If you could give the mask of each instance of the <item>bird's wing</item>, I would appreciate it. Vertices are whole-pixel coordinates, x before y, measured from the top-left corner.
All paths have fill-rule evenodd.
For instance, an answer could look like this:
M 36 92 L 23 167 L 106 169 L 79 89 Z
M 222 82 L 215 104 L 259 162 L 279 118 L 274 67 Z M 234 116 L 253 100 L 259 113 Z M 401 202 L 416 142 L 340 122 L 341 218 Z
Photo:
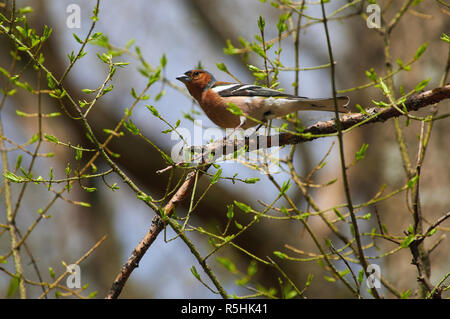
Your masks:
M 221 82 L 217 82 L 211 89 L 217 93 L 222 97 L 231 97 L 246 96 L 250 97 L 254 96 L 267 97 L 275 97 L 298 98 L 303 98 L 289 94 L 272 89 L 267 88 L 255 85 L 243 84 L 237 84 Z

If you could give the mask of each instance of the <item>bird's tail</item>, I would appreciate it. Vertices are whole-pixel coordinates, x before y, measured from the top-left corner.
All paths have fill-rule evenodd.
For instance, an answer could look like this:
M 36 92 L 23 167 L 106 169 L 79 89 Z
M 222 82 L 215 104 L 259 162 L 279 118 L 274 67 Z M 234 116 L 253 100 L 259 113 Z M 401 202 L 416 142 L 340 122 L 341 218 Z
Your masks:
M 322 111 L 335 112 L 335 106 L 334 99 L 332 98 L 313 99 L 301 97 L 283 97 L 281 98 L 269 98 L 264 101 L 264 118 L 265 120 L 282 117 L 291 113 L 299 111 Z M 346 96 L 336 97 L 338 112 L 345 113 L 349 112 L 347 106 L 349 102 L 349 98 Z
M 296 103 L 292 103 L 293 111 L 302 110 L 322 111 L 326 111 L 335 112 L 335 103 L 333 98 L 312 99 L 306 98 L 295 98 Z M 345 113 L 349 112 L 347 106 L 349 103 L 349 97 L 345 96 L 341 96 L 336 98 L 338 108 L 338 112 Z

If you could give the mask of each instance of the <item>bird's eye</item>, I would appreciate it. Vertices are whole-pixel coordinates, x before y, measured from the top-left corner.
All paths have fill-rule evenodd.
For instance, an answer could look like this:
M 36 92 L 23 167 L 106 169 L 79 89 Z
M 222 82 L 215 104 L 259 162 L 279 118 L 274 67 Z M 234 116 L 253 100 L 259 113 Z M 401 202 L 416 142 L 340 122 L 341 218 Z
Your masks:
M 193 76 L 196 77 L 199 75 L 199 72 L 197 71 L 193 73 Z

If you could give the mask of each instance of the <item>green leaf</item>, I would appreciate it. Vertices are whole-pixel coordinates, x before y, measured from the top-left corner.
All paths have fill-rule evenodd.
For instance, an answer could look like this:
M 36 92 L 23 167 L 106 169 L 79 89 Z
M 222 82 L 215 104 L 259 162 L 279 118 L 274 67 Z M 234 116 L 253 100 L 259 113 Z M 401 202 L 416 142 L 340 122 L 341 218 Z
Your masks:
M 426 78 L 428 79 L 423 80 L 416 86 L 414 90 L 415 92 L 419 92 L 423 90 L 428 84 L 430 82 L 431 78 Z
M 132 115 L 132 111 L 127 108 L 125 108 L 124 110 L 124 114 L 127 118 L 128 117 Z
M 420 58 L 420 57 L 425 51 L 427 49 L 428 43 L 425 43 L 419 47 L 415 54 L 414 59 L 416 60 Z
M 409 225 L 407 229 L 408 234 L 409 233 L 413 233 L 414 231 L 414 229 L 412 225 Z
M 152 112 L 152 113 L 155 117 L 159 117 L 160 116 L 159 113 L 154 106 L 148 105 L 145 106 Z
M 290 182 L 290 180 L 286 180 L 288 181 L 283 182 L 282 186 L 281 186 L 279 195 L 281 196 L 285 194 L 289 189 L 291 185 Z
M 387 103 L 383 101 L 378 101 L 372 100 L 373 103 L 378 106 L 384 107 L 388 107 L 391 106 Z
M 305 284 L 305 287 L 309 287 L 314 277 L 314 275 L 310 273 L 311 274 L 308 274 L 307 280 Z
M 358 109 L 360 113 L 367 115 L 367 113 L 366 111 L 360 104 L 356 104 L 356 106 Z
M 11 277 L 7 292 L 7 296 L 10 297 L 14 296 L 19 286 L 19 278 L 18 276 L 14 276 L 12 277 Z
M 224 54 L 228 55 L 232 55 L 237 54 L 239 53 L 239 49 L 236 48 L 232 45 L 230 40 L 228 39 L 227 38 L 226 43 L 227 47 L 223 49 Z
M 248 276 L 245 276 L 240 279 L 235 280 L 235 284 L 239 286 L 242 286 L 248 283 L 250 279 Z
M 66 176 L 69 176 L 71 172 L 70 166 L 70 162 L 68 162 L 66 168 L 65 167 L 65 172 Z
M 225 64 L 223 63 L 216 63 L 217 68 L 221 71 L 229 73 L 228 72 L 228 70 Z
M 411 233 L 401 242 L 400 247 L 405 248 L 409 247 L 409 246 L 415 239 L 415 235 L 412 233 Z
M 248 66 L 247 64 L 248 69 L 253 72 L 260 72 L 261 70 L 257 67 L 249 64 Z
M 364 278 L 365 273 L 364 270 L 365 269 L 361 269 L 358 274 L 358 283 L 361 284 Z
M 364 143 L 363 143 L 359 151 L 357 151 L 355 155 L 355 159 L 358 161 L 364 159 L 365 155 L 366 152 L 369 145 Z
M 0 13 L 0 18 L 3 22 L 7 23 L 11 23 L 10 22 L 4 15 Z
M 110 85 L 104 89 L 103 90 L 101 93 L 101 95 L 103 95 L 109 92 L 114 88 L 113 84 Z
M 373 82 L 377 82 L 377 73 L 373 70 L 375 69 L 371 68 L 369 70 L 365 72 L 366 76 Z
M 17 183 L 21 182 L 25 180 L 23 177 L 18 176 L 15 174 L 11 172 L 6 172 L 2 174 L 4 175 L 3 176 L 9 180 Z
M 31 144 L 32 144 L 39 140 L 39 134 L 37 133 L 35 134 L 31 137 L 31 138 L 28 143 Z
M 155 101 L 159 101 L 166 93 L 166 91 L 164 90 L 162 90 L 156 95 L 155 100 Z M 144 96 L 141 99 L 143 100 L 148 99 L 148 95 Z
M 75 58 L 74 51 L 72 50 L 70 54 L 67 54 L 67 56 L 70 62 L 73 62 Z
M 50 273 L 51 278 L 55 279 L 56 277 L 56 275 L 52 267 L 48 267 L 49 275 Z
M 153 201 L 153 198 L 149 195 L 143 193 L 139 193 L 138 195 L 137 193 L 137 198 L 145 202 L 149 202 Z
M 160 64 L 162 68 L 166 67 L 167 63 L 167 58 L 164 52 L 160 60 Z
M 215 174 L 212 178 L 210 182 L 212 183 L 210 184 L 214 184 L 217 183 L 217 182 L 220 178 L 222 173 L 222 169 L 218 169 Z
M 44 138 L 51 142 L 58 144 L 59 142 L 59 141 L 56 137 L 52 135 L 44 134 Z
M 228 219 L 229 219 L 233 218 L 234 214 L 234 205 L 232 204 L 228 204 L 227 207 L 227 211 L 226 215 Z
M 195 267 L 196 266 L 192 266 L 190 269 L 191 273 L 193 274 L 196 279 L 200 280 L 200 276 L 197 271 Z
M 150 86 L 155 83 L 155 82 L 159 80 L 161 73 L 161 69 L 159 69 L 151 75 L 149 77 L 149 81 L 148 86 Z
M 243 203 L 239 202 L 235 200 L 234 199 L 234 204 L 240 209 L 244 212 L 247 213 L 251 212 L 252 210 L 253 209 L 249 206 Z
M 10 77 L 9 72 L 5 69 L 1 67 L 0 68 L 0 73 L 9 78 Z
M 48 87 L 52 89 L 55 88 L 55 82 L 53 78 L 51 73 L 47 73 L 46 78 L 47 76 Z
M 272 253 L 281 259 L 284 259 L 288 257 L 285 253 L 279 251 L 275 251 Z
M 440 38 L 441 40 L 445 42 L 450 43 L 450 38 L 447 34 L 443 33 Z
M 253 184 L 259 181 L 261 179 L 259 178 L 246 178 L 244 182 L 248 184 Z
M 124 124 L 125 128 L 127 128 L 133 135 L 137 135 L 141 132 L 140 131 L 132 121 L 131 118 L 128 122 L 124 122 Z
M 263 17 L 261 16 L 259 16 L 258 21 L 258 27 L 262 32 L 264 29 L 265 25 L 265 21 Z
M 286 21 L 289 17 L 290 15 L 289 11 L 288 13 L 280 15 L 279 18 L 279 22 L 278 20 L 277 27 L 278 31 L 280 34 L 286 31 L 288 27 L 287 26 Z
M 343 221 L 345 221 L 345 219 L 343 215 L 341 214 L 337 208 L 333 207 L 333 210 L 334 212 L 339 218 L 340 219 Z
M 27 6 L 23 8 L 19 8 L 19 12 L 18 10 L 19 15 L 25 14 L 28 13 L 32 13 L 34 11 L 32 7 L 28 6 Z
M 73 36 L 78 43 L 82 44 L 84 42 L 74 33 L 73 32 Z
M 128 49 L 137 41 L 133 38 L 132 38 L 130 39 L 129 39 L 125 45 L 125 48 Z
M 291 299 L 298 295 L 297 291 L 296 291 L 292 289 L 293 290 L 290 290 L 286 292 L 285 293 L 285 298 L 287 299 Z
M 407 290 L 401 293 L 400 298 L 403 299 L 408 299 L 408 298 L 412 293 L 410 289 Z
M 243 226 L 235 220 L 234 222 L 236 227 L 240 230 L 243 229 Z
M 132 86 L 131 90 L 131 94 L 133 98 L 138 99 L 138 96 L 134 88 Z
M 26 30 L 27 29 L 25 29 L 22 27 L 18 25 L 17 27 L 16 25 L 16 28 L 24 38 L 28 38 L 28 34 Z M 20 51 L 20 48 L 19 49 Z
M 379 78 L 379 82 L 382 89 L 385 95 L 389 95 L 390 93 L 390 91 L 387 86 L 384 82 L 382 78 Z
M 341 277 L 345 277 L 349 272 L 350 274 L 350 270 L 348 269 L 346 269 L 338 272 Z
M 83 207 L 87 207 L 90 208 L 91 206 L 91 204 L 86 202 L 77 202 L 77 204 Z
M 256 274 L 258 269 L 257 264 L 255 260 L 251 260 L 251 261 L 247 269 L 247 273 L 250 277 Z
M 76 150 L 76 152 L 75 159 L 77 160 L 81 160 L 82 156 L 82 150 L 78 148 Z M 79 147 L 81 146 L 77 145 L 77 147 Z
M 29 114 L 18 110 L 16 110 L 16 115 L 23 117 L 25 117 L 29 116 Z
M 17 91 L 17 89 L 11 89 L 11 90 L 7 92 L 8 97 L 9 96 L 13 96 Z
M 19 154 L 17 157 L 15 167 L 17 170 L 21 165 L 23 157 L 22 154 Z
M 336 282 L 336 278 L 328 276 L 324 276 L 324 279 L 329 282 Z
M 227 107 L 228 106 L 227 110 L 231 112 L 233 114 L 239 116 L 243 115 L 243 112 L 239 107 L 232 103 L 226 103 Z
M 88 296 L 88 298 L 92 299 L 95 298 L 95 297 L 98 293 L 98 291 L 95 291 L 91 292 Z
M 218 257 L 215 259 L 229 271 L 234 274 L 237 273 L 237 269 L 235 265 L 232 261 L 227 258 L 223 257 Z
M 416 175 L 414 176 L 408 181 L 407 186 L 409 188 L 415 187 L 414 186 L 417 182 L 419 177 L 420 176 Z
M 425 235 L 428 237 L 429 237 L 435 234 L 437 230 L 437 228 L 434 228 Z

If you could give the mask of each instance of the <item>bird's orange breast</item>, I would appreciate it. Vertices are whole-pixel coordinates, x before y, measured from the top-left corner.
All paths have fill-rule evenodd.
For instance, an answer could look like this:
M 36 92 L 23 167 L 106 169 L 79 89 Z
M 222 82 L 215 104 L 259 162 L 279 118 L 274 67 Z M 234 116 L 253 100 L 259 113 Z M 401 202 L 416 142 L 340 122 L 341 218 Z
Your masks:
M 217 125 L 223 128 L 233 128 L 237 127 L 240 123 L 239 117 L 233 114 L 227 110 L 228 106 L 226 101 L 217 93 L 211 90 L 202 93 L 201 99 L 199 103 L 205 113 L 208 117 L 213 122 Z

